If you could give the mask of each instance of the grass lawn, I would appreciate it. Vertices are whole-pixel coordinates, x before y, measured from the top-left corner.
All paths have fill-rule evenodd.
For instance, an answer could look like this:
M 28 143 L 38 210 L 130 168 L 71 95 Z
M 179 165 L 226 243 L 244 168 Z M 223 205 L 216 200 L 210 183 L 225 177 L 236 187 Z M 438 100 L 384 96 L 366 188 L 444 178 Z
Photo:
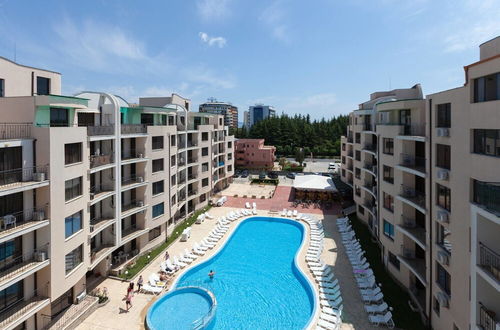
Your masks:
M 359 220 L 355 215 L 351 215 L 350 218 L 352 226 L 363 248 L 366 252 L 365 255 L 371 266 L 375 275 L 377 283 L 383 284 L 381 288 L 384 295 L 384 299 L 389 306 L 393 307 L 393 319 L 397 328 L 406 329 L 426 329 L 421 320 L 420 314 L 411 310 L 408 304 L 410 298 L 408 294 L 387 272 L 382 262 L 380 249 L 378 245 L 372 241 L 372 236 L 368 227 Z
M 161 253 L 177 239 L 181 234 L 184 229 L 192 225 L 196 220 L 199 215 L 208 211 L 212 206 L 207 206 L 202 209 L 197 211 L 190 217 L 177 225 L 172 232 L 171 236 L 168 236 L 166 241 L 149 252 L 143 255 L 136 259 L 134 266 L 127 268 L 128 273 L 123 272 L 119 277 L 125 280 L 131 279 L 137 274 L 153 260 L 157 256 Z

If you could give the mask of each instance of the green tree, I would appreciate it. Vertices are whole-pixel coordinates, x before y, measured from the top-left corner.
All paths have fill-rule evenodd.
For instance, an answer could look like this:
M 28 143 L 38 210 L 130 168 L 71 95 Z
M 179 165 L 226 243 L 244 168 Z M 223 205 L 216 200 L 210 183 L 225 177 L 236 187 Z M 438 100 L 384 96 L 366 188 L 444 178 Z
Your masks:
M 304 153 L 304 149 L 302 148 L 297 148 L 295 154 L 295 160 L 301 165 L 303 164 L 305 156 Z

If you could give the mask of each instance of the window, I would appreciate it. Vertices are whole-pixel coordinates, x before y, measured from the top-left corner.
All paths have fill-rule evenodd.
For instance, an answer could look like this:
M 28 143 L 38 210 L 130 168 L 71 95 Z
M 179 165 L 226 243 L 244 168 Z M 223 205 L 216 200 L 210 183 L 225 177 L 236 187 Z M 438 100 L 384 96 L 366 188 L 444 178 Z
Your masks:
M 394 225 L 390 223 L 384 219 L 383 221 L 383 225 L 384 235 L 391 239 L 392 241 L 394 238 Z
M 65 238 L 67 238 L 82 229 L 82 211 L 79 211 L 65 218 Z
M 208 171 L 208 162 L 206 162 L 202 164 L 202 172 L 204 172 Z
M 6 241 L 7 242 L 0 243 L 0 262 L 3 266 L 18 258 L 22 253 L 22 239 L 21 237 L 17 237 L 17 238 Z
M 154 173 L 156 172 L 163 171 L 164 168 L 164 164 L 163 159 L 156 159 L 152 161 L 152 172 Z
M 161 226 L 157 226 L 149 231 L 148 234 L 149 241 L 151 241 L 160 236 L 161 234 Z
M 356 196 L 361 197 L 361 190 L 359 186 L 355 185 L 355 192 Z
M 388 254 L 388 259 L 391 264 L 398 270 L 400 270 L 400 263 L 399 259 L 397 259 L 396 255 L 395 255 L 389 251 Z
M 19 302 L 24 296 L 24 281 L 19 281 L 16 283 L 11 285 L 0 292 L 0 312 L 7 310 L 11 306 Z
M 141 124 L 149 126 L 153 126 L 154 124 L 154 115 L 152 114 L 148 114 L 142 113 L 141 116 Z
M 153 206 L 152 211 L 153 215 L 151 216 L 154 218 L 158 217 L 164 214 L 164 202 L 157 204 Z
M 171 203 L 173 206 L 176 202 L 176 195 L 174 194 L 171 199 Z
M 362 215 L 364 215 L 365 212 L 364 207 L 363 207 L 360 205 L 358 205 L 358 212 Z
M 384 192 L 383 193 L 383 204 L 384 208 L 391 212 L 395 211 L 394 210 L 394 201 L 393 196 Z
M 450 128 L 451 126 L 451 103 L 445 103 L 443 104 L 438 104 L 437 107 L 437 126 L 435 127 L 446 128 Z
M 49 78 L 41 77 L 37 77 L 37 95 L 46 95 L 50 94 L 50 80 Z
M 231 149 L 232 147 L 232 143 L 230 140 L 228 143 L 228 149 Z
M 438 299 L 434 297 L 433 298 L 433 308 L 434 312 L 438 315 L 436 316 L 440 316 L 440 304 Z
M 393 155 L 394 150 L 393 149 L 393 139 L 391 138 L 383 138 L 383 152 L 384 154 Z
M 342 169 L 341 172 L 343 177 L 345 177 L 345 169 Z
M 171 176 L 171 184 L 172 186 L 176 185 L 176 176 L 175 174 Z
M 176 136 L 174 135 L 172 135 L 170 140 L 170 144 L 171 146 L 175 146 L 176 144 Z
M 436 281 L 440 288 L 444 291 L 449 295 L 451 295 L 451 278 L 449 274 L 440 264 L 436 262 Z
M 4 79 L 0 79 L 0 97 L 5 97 L 5 81 Z
M 482 102 L 496 100 L 500 100 L 500 73 L 496 73 L 490 75 L 474 79 L 474 102 Z
M 204 187 L 208 186 L 208 178 L 204 178 L 202 181 L 202 187 Z
M 361 179 L 361 170 L 359 168 L 355 168 L 355 176 L 357 179 Z
M 346 151 L 346 144 L 344 143 L 342 143 L 342 151 Z
M 176 156 L 174 155 L 172 156 L 171 157 L 171 164 L 169 165 L 174 166 L 176 165 Z
M 209 138 L 208 133 L 209 132 L 202 132 L 202 141 L 208 141 Z
M 345 156 L 342 156 L 341 160 L 342 164 L 346 164 L 346 160 Z
M 228 165 L 227 169 L 230 173 L 232 170 L 232 165 Z
M 208 154 L 208 147 L 204 147 L 203 149 L 202 147 L 202 156 L 207 156 Z
M 394 171 L 392 167 L 384 165 L 383 168 L 383 180 L 386 182 L 393 184 L 394 180 Z
M 154 136 L 152 139 L 152 149 L 155 150 L 163 149 L 164 145 L 164 140 L 163 136 Z
M 451 166 L 451 153 L 450 149 L 451 149 L 449 145 L 436 144 L 436 166 L 442 168 L 447 169 L 449 170 Z
M 360 139 L 360 133 L 355 133 L 355 143 L 359 144 L 360 142 L 361 137 Z
M 474 149 L 474 153 L 482 154 L 486 155 L 495 156 L 500 156 L 500 130 L 496 129 L 473 129 Z
M 53 127 L 60 127 L 69 126 L 68 111 L 67 109 L 57 108 L 51 108 L 50 111 L 50 126 Z
M 164 192 L 164 181 L 162 180 L 160 181 L 154 182 L 152 186 L 153 194 L 154 195 L 160 194 Z
M 82 195 L 82 177 L 77 177 L 79 178 L 76 178 L 65 181 L 65 200 L 68 201 Z
M 65 165 L 71 164 L 78 163 L 82 161 L 82 143 L 72 143 L 70 144 L 65 144 Z
M 355 153 L 355 158 L 357 161 L 361 161 L 361 152 L 360 150 L 356 150 Z
M 444 250 L 451 254 L 452 250 L 452 246 L 449 237 L 451 233 L 450 231 L 443 226 L 438 223 L 436 223 L 437 231 L 437 244 L 441 246 Z
M 71 252 L 65 256 L 65 266 L 66 274 L 70 273 L 73 269 L 75 269 L 78 265 L 82 263 L 83 247 L 83 245 L 81 245 L 75 249 Z
M 449 211 L 451 210 L 451 190 L 448 188 L 439 184 L 436 184 L 436 194 L 437 202 L 436 200 L 437 205 Z

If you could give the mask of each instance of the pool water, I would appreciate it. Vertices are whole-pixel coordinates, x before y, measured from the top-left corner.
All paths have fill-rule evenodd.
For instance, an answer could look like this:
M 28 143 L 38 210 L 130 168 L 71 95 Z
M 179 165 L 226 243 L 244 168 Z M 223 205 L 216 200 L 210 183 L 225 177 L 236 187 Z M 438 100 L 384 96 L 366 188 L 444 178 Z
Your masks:
M 176 329 L 192 329 L 194 322 L 204 317 L 209 311 L 213 303 L 209 295 L 205 292 L 197 288 L 183 288 L 172 292 L 162 297 L 152 306 L 148 312 L 148 317 L 147 321 L 150 328 L 155 330 Z
M 214 293 L 217 300 L 217 310 L 210 329 L 302 329 L 307 326 L 314 310 L 314 297 L 310 283 L 296 267 L 294 259 L 303 241 L 304 229 L 301 224 L 291 220 L 274 218 L 256 217 L 242 221 L 222 250 L 209 260 L 187 271 L 176 283 L 176 287 L 191 286 L 201 286 Z M 190 319 L 190 310 L 175 311 Z M 209 279 L 208 274 L 211 269 L 215 272 L 214 279 Z

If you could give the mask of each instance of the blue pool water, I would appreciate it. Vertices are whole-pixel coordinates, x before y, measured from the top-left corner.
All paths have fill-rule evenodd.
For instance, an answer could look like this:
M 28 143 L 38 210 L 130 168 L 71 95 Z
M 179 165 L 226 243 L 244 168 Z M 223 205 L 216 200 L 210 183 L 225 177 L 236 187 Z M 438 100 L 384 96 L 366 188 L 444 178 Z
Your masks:
M 176 329 L 192 329 L 193 322 L 202 318 L 208 313 L 213 303 L 211 297 L 205 291 L 195 288 L 182 288 L 167 294 L 154 303 L 148 312 L 147 321 L 150 328 L 155 330 Z
M 260 217 L 255 217 L 242 221 L 222 250 L 212 258 L 187 271 L 177 282 L 176 287 L 191 286 L 201 286 L 213 292 L 217 300 L 217 308 L 215 316 L 210 329 L 302 329 L 306 327 L 314 311 L 314 298 L 311 286 L 308 281 L 295 265 L 294 259 L 303 241 L 304 230 L 302 225 L 292 220 Z M 178 314 L 182 314 L 189 319 L 190 311 L 176 310 Z M 217 274 L 210 280 L 207 275 L 211 269 Z

